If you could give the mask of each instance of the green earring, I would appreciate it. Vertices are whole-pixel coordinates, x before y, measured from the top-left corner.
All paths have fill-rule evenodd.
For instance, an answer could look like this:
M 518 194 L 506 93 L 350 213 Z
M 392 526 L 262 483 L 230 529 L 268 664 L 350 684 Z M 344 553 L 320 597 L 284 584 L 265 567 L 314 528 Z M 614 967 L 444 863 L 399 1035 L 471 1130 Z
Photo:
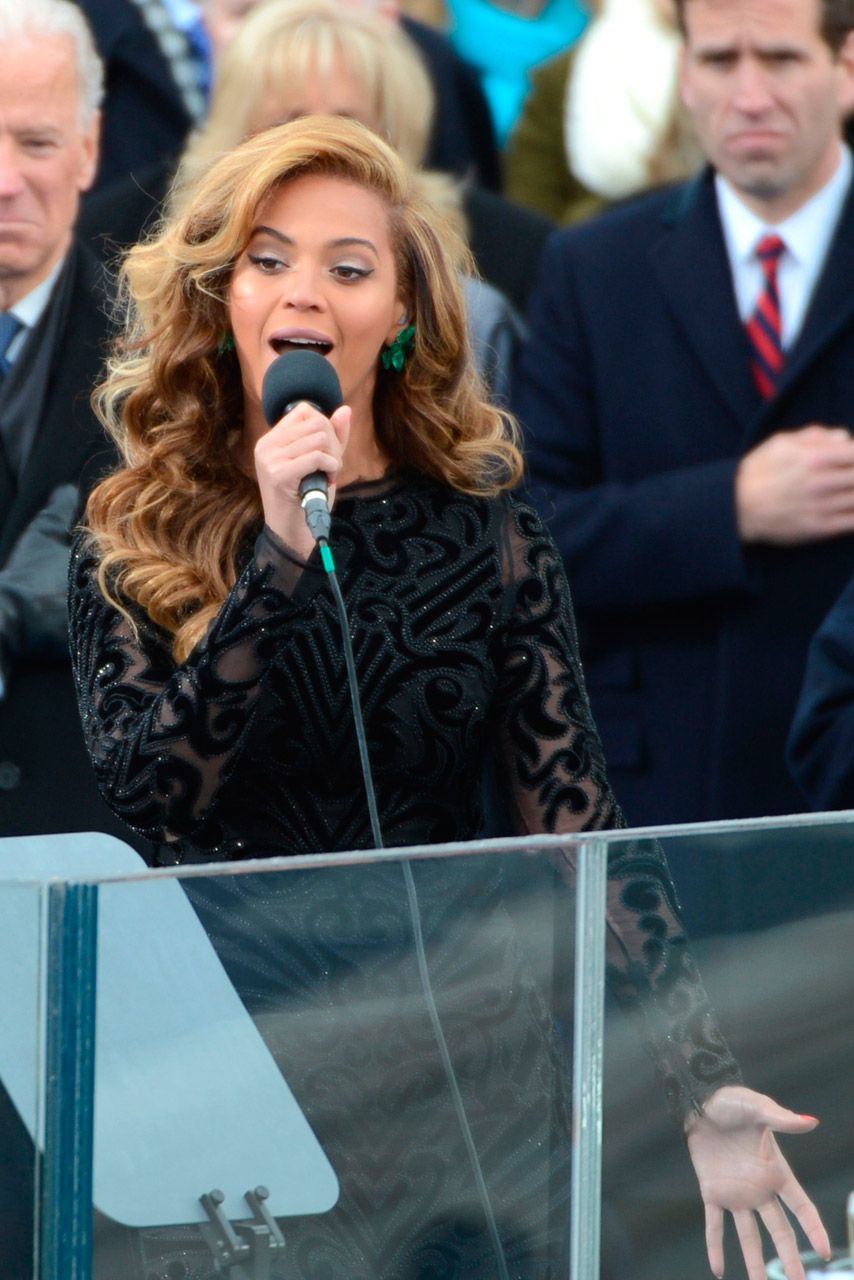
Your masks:
M 413 350 L 416 328 L 414 324 L 407 327 L 400 332 L 392 343 L 384 348 L 381 354 L 382 365 L 386 369 L 393 369 L 398 372 L 402 371 L 406 362 Z
M 231 351 L 235 350 L 235 341 L 232 333 L 229 331 L 224 334 L 219 343 L 216 351 L 221 355 Z

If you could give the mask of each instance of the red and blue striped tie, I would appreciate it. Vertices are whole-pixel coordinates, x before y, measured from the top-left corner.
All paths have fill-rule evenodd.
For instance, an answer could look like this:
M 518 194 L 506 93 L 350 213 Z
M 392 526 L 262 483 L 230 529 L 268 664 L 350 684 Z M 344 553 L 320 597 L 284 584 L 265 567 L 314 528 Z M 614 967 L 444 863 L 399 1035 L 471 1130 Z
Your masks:
M 767 235 L 760 240 L 756 250 L 764 275 L 764 283 L 754 312 L 747 323 L 746 328 L 753 350 L 752 367 L 754 379 L 763 399 L 768 399 L 774 394 L 784 363 L 780 301 L 777 277 L 780 258 L 786 247 L 779 235 Z

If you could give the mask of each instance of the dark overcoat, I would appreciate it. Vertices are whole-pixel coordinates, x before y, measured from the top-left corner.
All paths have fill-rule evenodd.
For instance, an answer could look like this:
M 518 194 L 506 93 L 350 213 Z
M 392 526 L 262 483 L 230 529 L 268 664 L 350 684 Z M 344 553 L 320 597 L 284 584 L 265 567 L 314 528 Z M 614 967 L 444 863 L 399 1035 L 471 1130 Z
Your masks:
M 36 834 L 102 829 L 127 838 L 128 829 L 119 823 L 98 794 L 83 740 L 69 663 L 66 657 L 39 657 L 18 661 L 11 673 L 5 698 L 0 703 L 0 836 Z M 109 318 L 101 268 L 89 251 L 78 245 L 72 250 L 70 290 L 63 330 L 58 336 L 45 395 L 42 419 L 22 474 L 16 478 L 0 449 L 0 570 L 7 562 L 14 545 L 61 484 L 77 483 L 84 471 L 97 472 L 99 458 L 105 466 L 110 455 L 105 435 L 90 405 L 90 393 L 100 375 L 106 354 Z
M 848 537 L 799 546 L 742 545 L 737 532 L 734 491 L 736 469 L 743 454 L 774 433 L 815 423 L 854 428 L 854 195 L 850 193 L 801 332 L 789 354 L 778 392 L 763 404 L 752 382 L 748 342 L 739 318 L 711 172 L 686 185 L 647 196 L 577 228 L 556 233 L 547 244 L 530 319 L 531 333 L 513 402 L 525 425 L 532 489 L 563 554 L 582 632 L 586 676 L 615 794 L 633 826 L 798 812 L 805 804 L 786 767 L 785 746 L 811 637 L 854 570 L 854 539 Z

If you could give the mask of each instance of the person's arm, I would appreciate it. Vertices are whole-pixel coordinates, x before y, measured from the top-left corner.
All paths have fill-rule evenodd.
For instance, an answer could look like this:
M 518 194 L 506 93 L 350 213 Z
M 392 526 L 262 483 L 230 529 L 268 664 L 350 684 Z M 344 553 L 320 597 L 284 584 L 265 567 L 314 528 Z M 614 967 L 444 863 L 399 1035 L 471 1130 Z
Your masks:
M 720 1031 L 685 936 L 674 889 L 662 849 L 656 841 L 626 841 L 612 846 L 608 869 L 607 918 L 607 970 L 609 983 L 623 1007 L 639 1015 L 644 1039 L 664 1079 L 669 1104 L 684 1126 L 707 1212 L 709 1260 L 715 1274 L 721 1274 L 721 1225 L 725 1211 L 734 1215 L 751 1280 L 758 1280 L 755 1215 L 762 1217 L 792 1280 L 803 1280 L 794 1234 L 779 1206 L 781 1199 L 793 1210 L 816 1250 L 827 1254 L 829 1245 L 818 1215 L 778 1151 L 771 1129 L 806 1133 L 816 1122 L 789 1112 L 742 1085 L 739 1069 Z M 510 508 L 504 553 L 506 609 L 497 652 L 499 679 L 495 708 L 502 763 L 518 832 L 587 832 L 622 826 L 622 819 L 607 781 L 602 751 L 585 691 L 567 583 L 557 550 L 535 513 L 520 506 Z M 561 858 L 567 875 L 575 876 L 573 854 L 569 851 Z
M 608 782 L 603 752 L 587 698 L 567 581 L 557 549 L 537 514 L 527 506 L 511 505 L 503 559 L 506 579 L 506 613 L 498 650 L 500 677 L 494 712 L 507 795 L 512 798 L 512 817 L 517 833 L 578 833 L 623 827 L 624 823 Z M 608 916 L 609 981 L 622 1004 L 642 1012 L 646 1040 L 664 1077 L 671 1108 L 682 1117 L 701 1110 L 704 1099 L 719 1084 L 740 1081 L 740 1073 L 717 1029 L 705 994 L 687 949 L 675 894 L 661 847 L 653 841 L 615 844 L 609 867 Z M 681 988 L 681 1002 L 668 1000 L 675 986 Z
M 525 431 L 530 490 L 562 553 L 576 602 L 585 612 L 624 613 L 656 606 L 697 600 L 750 589 L 749 573 L 737 527 L 735 480 L 739 459 L 735 456 L 654 471 L 631 483 L 612 479 L 603 468 L 602 452 L 608 429 L 622 428 L 601 421 L 603 382 L 626 378 L 620 394 L 635 418 L 635 438 L 625 447 L 646 449 L 643 432 L 653 441 L 673 423 L 659 423 L 651 409 L 648 424 L 638 425 L 637 398 L 643 393 L 620 368 L 619 351 L 603 353 L 601 335 L 591 344 L 585 307 L 575 275 L 573 253 L 565 244 L 566 233 L 559 233 L 548 241 L 529 318 L 529 336 L 519 366 L 512 403 Z M 613 342 L 619 344 L 625 335 L 615 332 Z
M 254 465 L 265 524 L 246 567 L 200 642 L 181 666 L 172 661 L 170 639 L 136 609 L 134 622 L 106 600 L 98 583 L 98 558 L 91 540 L 81 534 L 73 547 L 69 576 L 69 617 L 72 657 L 85 739 L 104 798 L 127 824 L 155 842 L 171 843 L 191 834 L 213 806 L 240 759 L 269 669 L 281 647 L 288 642 L 290 620 L 313 605 L 315 593 L 325 584 L 325 575 L 301 505 L 299 483 L 309 473 L 322 470 L 329 478 L 329 502 L 332 507 L 349 431 L 351 408 L 343 405 L 328 419 L 309 403 L 302 401 L 255 441 Z
M 146 837 L 160 843 L 190 834 L 215 803 L 222 787 L 237 766 L 272 660 L 287 639 L 289 619 L 311 606 L 314 595 L 324 582 L 324 572 L 314 560 L 303 566 L 267 528 L 256 541 L 254 554 L 198 646 L 180 666 L 172 660 L 167 636 L 134 610 L 134 624 L 103 597 L 97 580 L 98 557 L 87 535 L 79 534 L 73 546 L 70 570 L 69 620 L 72 658 L 85 739 L 104 798 L 122 819 Z
M 78 492 L 76 485 L 67 484 L 58 487 L 20 536 L 0 574 L 0 699 L 13 678 L 15 664 L 22 659 L 40 658 L 53 659 L 64 657 L 67 651 L 67 620 L 66 591 L 71 527 L 77 510 Z
M 788 757 L 791 771 L 814 808 L 830 810 L 854 807 L 854 583 L 853 579 L 816 633 L 809 651 L 804 680 L 788 746 Z

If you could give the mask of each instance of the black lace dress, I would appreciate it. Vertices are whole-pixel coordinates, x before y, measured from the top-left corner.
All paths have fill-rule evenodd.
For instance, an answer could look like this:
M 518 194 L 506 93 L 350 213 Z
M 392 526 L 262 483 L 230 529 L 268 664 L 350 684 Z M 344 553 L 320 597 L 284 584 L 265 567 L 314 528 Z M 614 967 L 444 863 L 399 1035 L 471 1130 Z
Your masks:
M 333 518 L 333 545 L 349 616 L 379 810 L 386 846 L 470 840 L 482 826 L 482 777 L 487 756 L 495 755 L 513 834 L 594 831 L 619 825 L 580 671 L 570 600 L 560 558 L 535 513 L 513 499 L 477 500 L 415 475 L 400 474 L 340 491 Z M 342 1196 L 330 1214 L 287 1224 L 290 1273 L 316 1280 L 401 1280 L 409 1276 L 488 1277 L 499 1274 L 423 1005 L 400 866 L 391 862 L 325 873 L 289 873 L 186 884 L 218 951 L 339 1173 Z M 101 789 L 118 814 L 153 842 L 155 863 L 183 863 L 372 847 L 336 613 L 319 564 L 298 564 L 266 530 L 247 551 L 245 568 L 202 643 L 177 667 L 166 636 L 136 614 L 138 633 L 99 593 L 96 556 L 82 534 L 72 556 L 70 608 L 72 647 L 84 730 Z M 572 858 L 536 859 L 458 858 L 414 865 L 433 982 L 512 1276 L 541 1280 L 563 1273 L 569 1145 L 566 1003 L 542 959 L 543 912 L 518 907 L 534 882 L 550 897 L 571 892 Z M 670 881 L 660 851 L 648 842 L 616 850 L 609 868 L 609 974 L 621 1002 L 636 1007 L 677 1115 L 696 1107 L 715 1086 L 739 1078 L 684 943 Z M 141 1245 L 143 1274 L 160 1276 L 180 1256 L 193 1276 L 206 1274 L 192 1239 L 148 1233 Z M 571 928 L 569 905 L 555 926 L 556 938 Z M 328 1017 L 306 1017 L 306 1000 Z

